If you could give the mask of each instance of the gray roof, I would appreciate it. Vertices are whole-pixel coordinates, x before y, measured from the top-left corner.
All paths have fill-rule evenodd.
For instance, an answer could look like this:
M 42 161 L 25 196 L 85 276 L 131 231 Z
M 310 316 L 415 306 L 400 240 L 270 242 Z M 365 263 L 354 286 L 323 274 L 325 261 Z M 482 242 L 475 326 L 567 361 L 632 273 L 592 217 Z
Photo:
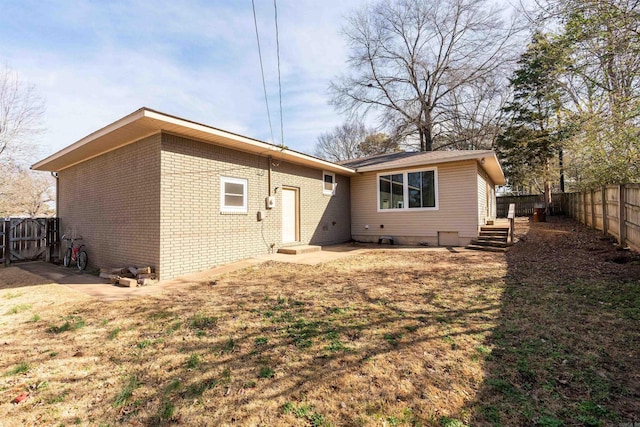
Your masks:
M 489 156 L 495 154 L 489 150 L 454 150 L 452 151 L 409 152 L 399 152 L 389 153 L 338 162 L 340 165 L 356 169 L 367 168 L 376 166 L 387 169 L 388 168 L 402 167 L 416 163 L 439 163 L 480 157 L 484 155 Z
M 342 166 L 355 169 L 358 172 L 364 172 L 379 171 L 421 166 L 469 160 L 475 160 L 479 162 L 481 166 L 492 178 L 495 183 L 502 185 L 504 184 L 504 176 L 495 153 L 490 150 L 453 150 L 449 151 L 411 152 L 397 152 L 344 161 L 337 163 Z

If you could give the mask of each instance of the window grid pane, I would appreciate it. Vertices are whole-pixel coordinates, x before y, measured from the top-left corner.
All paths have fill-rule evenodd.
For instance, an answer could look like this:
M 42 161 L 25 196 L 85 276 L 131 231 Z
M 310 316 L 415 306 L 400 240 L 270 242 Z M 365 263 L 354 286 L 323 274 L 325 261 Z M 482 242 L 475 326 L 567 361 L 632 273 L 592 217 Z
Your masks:
M 236 195 L 243 196 L 244 192 L 244 186 L 245 185 L 236 183 L 226 182 L 225 185 L 225 194 L 232 195 Z
M 379 177 L 379 189 L 380 209 L 401 209 L 405 207 L 404 196 L 404 188 L 403 184 L 404 178 L 403 174 L 396 174 L 392 175 L 384 175 Z
M 335 175 L 332 173 L 323 172 L 323 193 L 329 195 L 333 195 L 333 193 L 335 189 Z
M 228 212 L 247 213 L 247 180 L 243 179 L 221 177 L 221 190 L 220 209 L 224 212 Z
M 435 207 L 435 186 L 434 171 L 426 171 L 422 173 L 422 207 Z
M 435 186 L 435 171 L 407 172 L 406 183 L 406 188 L 405 185 L 404 174 L 379 175 L 379 209 L 432 208 L 436 207 Z M 404 194 L 405 188 L 408 199 L 404 201 Z
M 390 176 L 386 175 L 384 176 L 380 176 L 379 181 L 379 197 L 380 209 L 388 209 L 391 207 L 390 202 L 391 204 L 391 199 L 390 195 L 391 191 Z

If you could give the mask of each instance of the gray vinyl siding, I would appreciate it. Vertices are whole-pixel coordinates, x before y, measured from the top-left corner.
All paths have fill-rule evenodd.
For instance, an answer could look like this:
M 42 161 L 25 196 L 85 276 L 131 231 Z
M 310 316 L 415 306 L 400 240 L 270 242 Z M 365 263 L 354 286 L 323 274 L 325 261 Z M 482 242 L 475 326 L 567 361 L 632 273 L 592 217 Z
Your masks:
M 477 181 L 477 188 L 478 210 L 478 225 L 480 226 L 486 224 L 487 216 L 487 179 L 486 175 L 482 169 L 478 166 Z
M 481 226 L 486 224 L 488 220 L 492 220 L 496 218 L 496 202 L 495 185 L 491 179 L 482 168 L 478 164 L 478 225 Z

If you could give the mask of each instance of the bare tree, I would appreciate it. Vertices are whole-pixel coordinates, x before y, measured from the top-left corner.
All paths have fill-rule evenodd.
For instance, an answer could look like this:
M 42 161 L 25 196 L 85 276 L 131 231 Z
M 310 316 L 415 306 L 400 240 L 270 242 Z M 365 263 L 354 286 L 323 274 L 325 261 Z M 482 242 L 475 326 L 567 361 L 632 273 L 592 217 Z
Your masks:
M 53 204 L 55 195 L 54 183 L 53 179 L 50 175 L 31 171 L 14 163 L 4 162 L 0 171 L 0 217 L 19 216 L 35 217 L 52 215 L 54 212 Z
M 0 72 L 0 161 L 11 159 L 23 159 L 34 152 L 35 144 L 34 137 L 43 131 L 42 122 L 44 111 L 44 101 L 36 92 L 34 86 L 23 81 L 15 71 L 6 66 Z
M 506 76 L 495 75 L 490 79 L 484 79 L 451 92 L 452 102 L 448 103 L 449 107 L 443 111 L 443 121 L 438 144 L 438 149 L 482 150 L 494 148 L 501 129 L 500 125 L 504 114 L 502 109 L 508 100 L 511 92 Z
M 394 152 L 401 151 L 397 139 L 391 137 L 385 133 L 376 133 L 367 136 L 359 145 L 359 151 L 362 156 L 370 156 Z
M 430 151 L 459 138 L 451 135 L 456 129 L 455 119 L 474 124 L 473 128 L 483 125 L 484 119 L 489 116 L 487 108 L 499 109 L 485 98 L 494 94 L 490 91 L 477 91 L 483 83 L 505 74 L 504 69 L 515 57 L 512 47 L 513 36 L 519 32 L 513 20 L 506 25 L 501 18 L 505 12 L 486 0 L 398 0 L 393 2 L 385 1 L 363 8 L 348 19 L 344 33 L 350 48 L 349 65 L 351 71 L 331 83 L 332 103 L 342 111 L 350 113 L 359 112 L 374 113 L 391 134 L 415 139 L 421 151 Z M 474 91 L 484 99 L 476 104 L 481 107 L 469 118 L 460 117 L 466 94 Z
M 318 141 L 314 150 L 314 155 L 320 158 L 334 162 L 357 158 L 361 156 L 359 147 L 366 137 L 375 131 L 368 129 L 361 121 L 354 121 L 352 122 L 346 122 L 341 125 L 335 127 L 332 131 L 323 133 L 318 137 Z
M 323 133 L 318 137 L 318 141 L 314 150 L 314 155 L 323 159 L 336 162 L 353 159 L 361 157 L 387 153 L 400 150 L 399 145 L 397 140 L 384 133 L 376 132 L 373 128 L 368 128 L 360 121 L 357 120 L 352 122 L 346 122 L 341 125 L 337 126 L 330 132 Z
M 0 217 L 9 216 L 35 216 L 48 215 L 53 212 L 51 203 L 54 194 L 52 177 L 47 174 L 32 172 L 25 167 L 23 163 L 31 161 L 37 147 L 36 138 L 43 130 L 44 101 L 36 92 L 34 86 L 23 81 L 18 74 L 7 66 L 0 70 Z

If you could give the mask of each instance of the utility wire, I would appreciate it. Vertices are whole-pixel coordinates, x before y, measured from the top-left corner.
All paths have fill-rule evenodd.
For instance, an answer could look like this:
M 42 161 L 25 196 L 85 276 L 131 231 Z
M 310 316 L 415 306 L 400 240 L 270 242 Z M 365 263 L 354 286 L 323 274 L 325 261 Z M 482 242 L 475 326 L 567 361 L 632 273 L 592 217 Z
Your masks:
M 271 136 L 272 141 L 275 143 L 275 141 L 270 112 L 267 93 L 265 77 L 262 57 L 261 52 L 261 48 L 256 15 L 255 4 L 255 0 L 252 0 L 253 15 L 254 19 L 254 24 L 256 35 L 258 49 L 262 80 L 263 85 L 266 108 L 267 112 L 269 125 Z
M 282 97 L 281 73 L 280 64 L 280 59 L 279 36 L 278 23 L 277 2 L 278 1 L 274 0 L 275 22 L 276 37 L 277 59 L 278 80 L 279 92 L 280 121 L 281 139 L 281 145 L 283 149 L 285 147 L 284 142 L 283 120 Z

